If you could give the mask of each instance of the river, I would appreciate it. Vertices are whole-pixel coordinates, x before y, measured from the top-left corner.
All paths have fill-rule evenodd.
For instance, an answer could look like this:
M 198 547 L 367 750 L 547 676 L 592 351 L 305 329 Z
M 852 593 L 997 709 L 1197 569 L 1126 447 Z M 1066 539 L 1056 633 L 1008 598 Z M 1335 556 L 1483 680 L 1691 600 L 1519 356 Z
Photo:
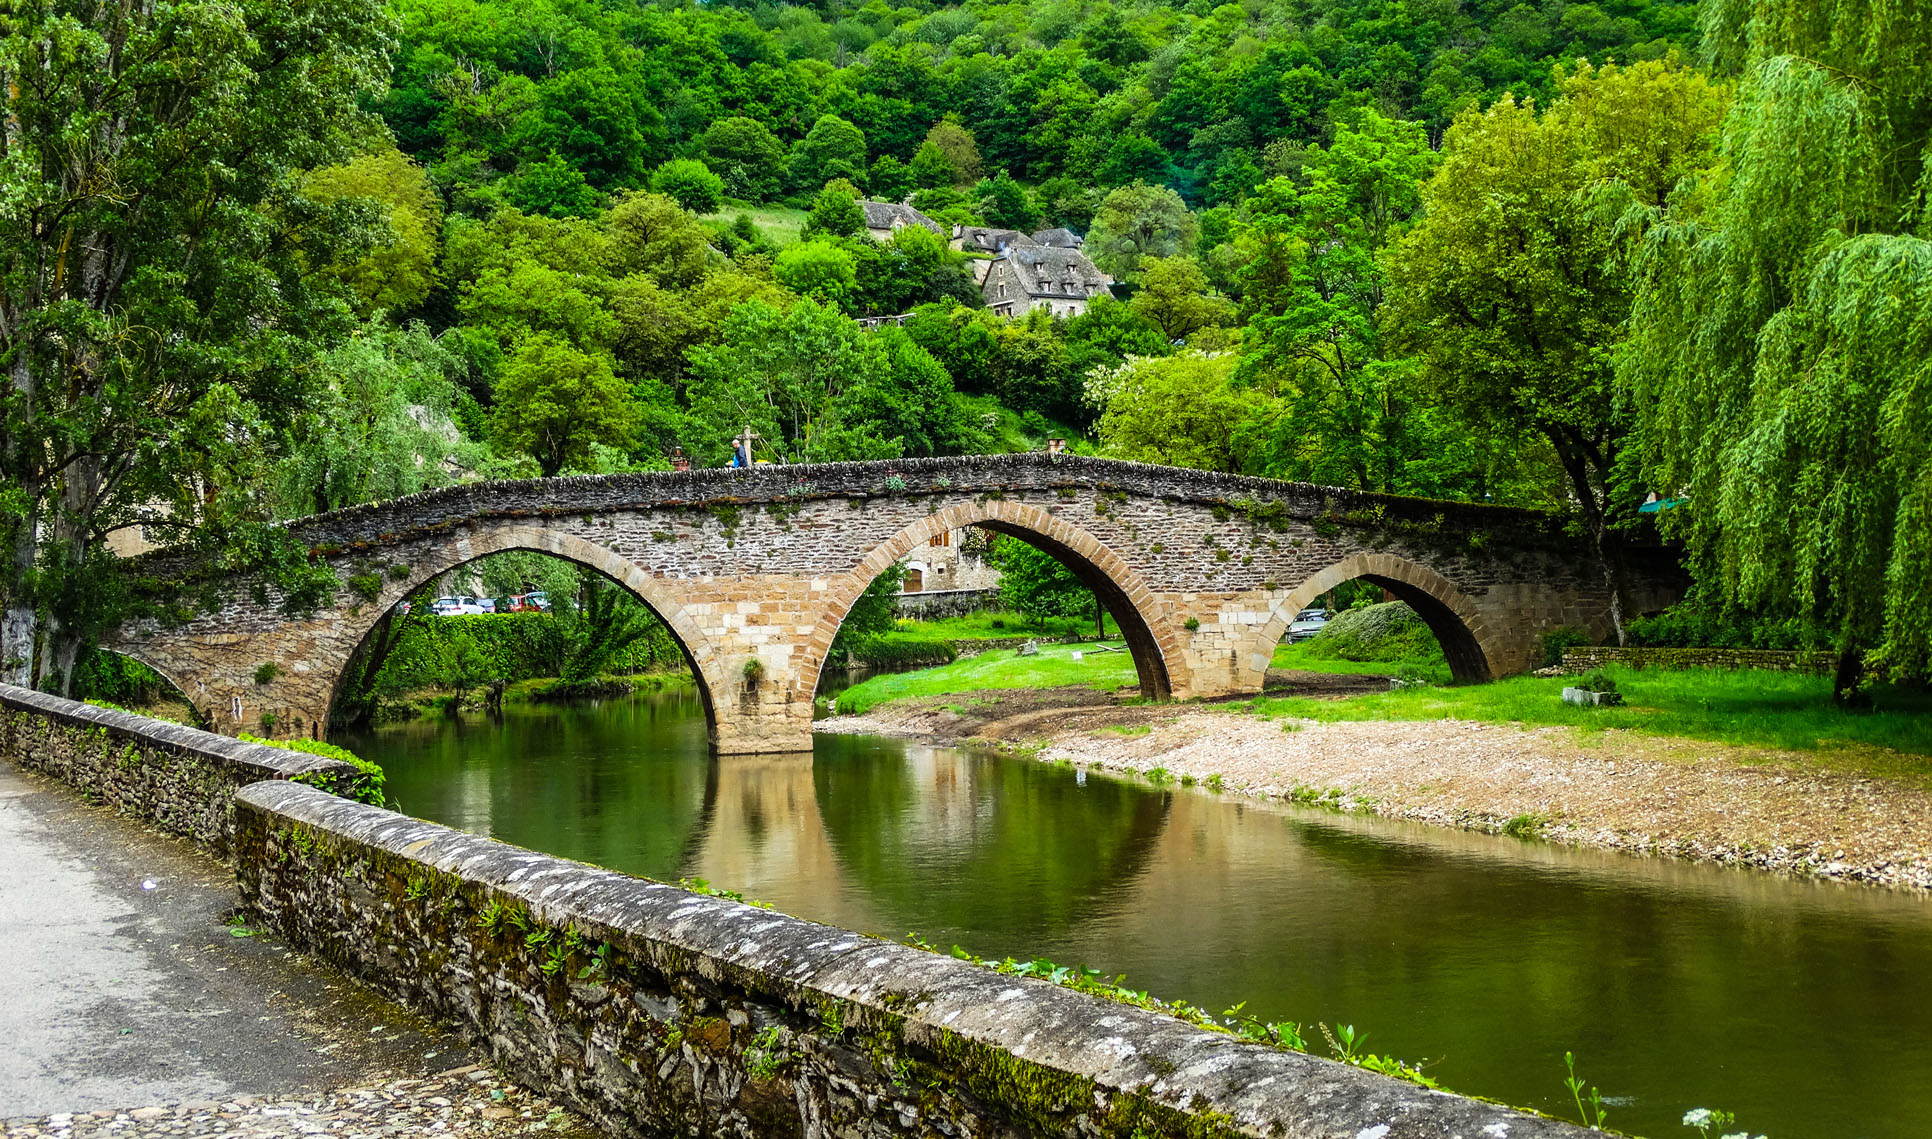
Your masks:
M 569 707 L 511 706 L 501 719 L 417 721 L 338 741 L 386 767 L 391 794 L 405 812 L 550 853 L 667 881 L 698 877 L 791 914 L 900 940 L 909 934 L 983 955 L 1089 964 L 1145 990 L 1219 1011 L 1239 1001 L 1268 1019 L 1301 1021 L 1319 1051 L 1319 1022 L 1354 1025 L 1372 1050 L 1420 1063 L 1448 1088 L 1573 1117 L 1562 1054 L 1610 1100 L 1608 1126 L 1653 1137 L 1689 1135 L 1681 1115 L 1699 1105 L 1737 1112 L 1739 1128 L 1775 1139 L 1920 1139 L 1932 1133 L 1932 905 L 1919 896 L 1397 823 L 1177 787 L 1158 788 L 1029 760 L 871 737 L 820 737 L 812 756 L 712 758 L 696 698 L 675 694 Z

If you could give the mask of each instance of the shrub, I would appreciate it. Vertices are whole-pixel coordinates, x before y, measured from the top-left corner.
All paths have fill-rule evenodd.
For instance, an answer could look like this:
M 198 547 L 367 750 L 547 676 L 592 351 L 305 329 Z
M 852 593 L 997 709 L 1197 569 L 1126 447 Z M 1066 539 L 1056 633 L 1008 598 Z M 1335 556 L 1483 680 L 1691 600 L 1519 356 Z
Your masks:
M 1540 660 L 1543 667 L 1558 665 L 1562 660 L 1563 653 L 1567 648 L 1588 645 L 1594 641 L 1585 631 L 1571 627 L 1564 627 L 1544 634 L 1540 643 Z
M 1615 680 L 1602 670 L 1595 670 L 1580 678 L 1576 686 L 1592 692 L 1601 693 L 1617 692 L 1617 684 Z
M 423 618 L 411 621 L 378 676 L 374 689 L 388 696 L 417 689 L 455 686 L 461 673 L 491 677 L 510 681 L 561 676 L 570 649 L 562 622 L 555 615 L 528 612 Z M 653 626 L 643 638 L 617 651 L 603 667 L 611 673 L 631 673 L 682 665 L 682 654 L 668 630 L 653 620 Z M 476 659 L 458 662 L 459 654 Z
M 1726 615 L 1709 610 L 1693 600 L 1681 603 L 1659 614 L 1630 621 L 1625 626 L 1626 640 L 1631 645 L 1651 647 L 1702 648 L 1749 648 L 1783 650 L 1814 648 L 1820 643 L 1815 631 L 1798 620 L 1761 620 L 1746 616 Z
M 175 691 L 172 684 L 145 664 L 120 654 L 99 650 L 82 653 L 73 670 L 70 689 L 77 699 L 135 706 L 151 704 L 163 695 Z
M 723 204 L 724 181 L 703 163 L 693 159 L 674 159 L 657 168 L 651 176 L 650 190 L 670 197 L 686 210 L 696 214 L 709 214 L 717 212 Z
M 1346 610 L 1333 617 L 1305 647 L 1311 657 L 1364 662 L 1383 662 L 1442 659 L 1441 650 L 1433 634 L 1411 607 L 1402 602 L 1387 602 Z
M 357 780 L 350 797 L 358 801 L 377 806 L 386 806 L 385 785 L 385 773 L 379 765 L 361 757 L 345 748 L 324 742 L 298 738 L 282 740 L 266 739 L 243 733 L 238 736 L 241 741 L 262 744 L 344 762 L 356 768 L 363 778 Z

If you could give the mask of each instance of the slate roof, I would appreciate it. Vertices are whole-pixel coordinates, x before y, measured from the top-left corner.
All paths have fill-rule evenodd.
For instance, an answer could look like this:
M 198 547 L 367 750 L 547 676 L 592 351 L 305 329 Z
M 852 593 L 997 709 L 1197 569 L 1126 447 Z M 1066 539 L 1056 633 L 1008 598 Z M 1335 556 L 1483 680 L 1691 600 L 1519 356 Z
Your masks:
M 1097 269 L 1090 260 L 1076 250 L 1030 244 L 1009 246 L 1003 259 L 1010 264 L 1021 287 L 1028 297 L 1087 298 L 1094 287 L 1105 288 L 1112 279 Z M 1065 288 L 1072 281 L 1072 290 Z
M 953 233 L 954 239 L 960 242 L 962 250 L 981 252 L 999 252 L 1013 245 L 1034 245 L 1033 239 L 1019 231 L 977 226 L 955 226 Z
M 1077 250 L 1084 246 L 1084 238 L 1063 227 L 1041 230 L 1033 234 L 1032 239 L 1035 243 L 1045 246 Z
M 865 215 L 865 224 L 868 229 L 888 230 L 910 225 L 917 225 L 943 237 L 946 233 L 940 224 L 913 207 L 904 204 L 862 200 L 857 203 Z

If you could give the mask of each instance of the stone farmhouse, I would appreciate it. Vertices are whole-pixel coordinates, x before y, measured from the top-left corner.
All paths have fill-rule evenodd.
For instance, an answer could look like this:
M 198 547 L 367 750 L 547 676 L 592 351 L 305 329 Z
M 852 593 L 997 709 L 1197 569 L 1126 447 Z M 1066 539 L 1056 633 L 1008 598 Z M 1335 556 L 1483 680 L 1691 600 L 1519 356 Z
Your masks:
M 968 526 L 938 532 L 924 545 L 898 561 L 905 571 L 901 587 L 901 593 L 996 590 L 1000 583 L 1000 572 L 985 560 L 986 536 Z
M 913 207 L 905 204 L 862 200 L 857 203 L 864 215 L 867 234 L 875 240 L 882 242 L 890 242 L 898 230 L 910 226 L 922 227 L 943 238 L 946 232 L 940 224 Z
M 1063 228 L 1047 229 L 1034 234 L 983 227 L 954 226 L 951 247 L 981 256 L 972 267 L 988 308 L 1002 317 L 1015 318 L 1037 307 L 1055 316 L 1071 317 L 1085 312 L 1091 298 L 1108 290 L 1114 280 L 1098 269 L 1080 250 L 1085 240 Z
M 1107 290 L 1114 282 L 1083 254 L 1084 238 L 1062 227 L 1032 233 L 978 226 L 954 225 L 949 242 L 953 249 L 975 255 L 971 268 L 988 308 L 1001 317 L 1012 319 L 1039 308 L 1058 318 L 1084 314 L 1091 298 Z M 888 243 L 902 229 L 914 225 L 944 236 L 944 228 L 910 204 L 863 200 L 857 202 L 864 215 L 867 233 L 875 240 Z M 873 324 L 893 318 L 872 318 Z

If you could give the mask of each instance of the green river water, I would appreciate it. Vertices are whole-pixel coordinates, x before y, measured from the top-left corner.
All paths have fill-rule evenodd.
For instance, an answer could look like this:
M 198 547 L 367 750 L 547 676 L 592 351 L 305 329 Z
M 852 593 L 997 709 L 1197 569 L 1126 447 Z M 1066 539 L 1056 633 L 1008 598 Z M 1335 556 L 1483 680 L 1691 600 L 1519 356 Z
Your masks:
M 570 707 L 511 707 L 502 718 L 414 722 L 339 741 L 387 768 L 390 791 L 404 812 L 554 854 L 664 880 L 702 878 L 791 914 L 900 940 L 909 932 L 988 957 L 1047 958 L 1125 974 L 1130 985 L 1218 1011 L 1240 1000 L 1268 1019 L 1313 1023 L 1354 1024 L 1372 1050 L 1419 1062 L 1448 1088 L 1575 1117 L 1563 1080 L 1565 1050 L 1611 1101 L 1610 1127 L 1649 1136 L 1690 1136 L 1681 1115 L 1696 1106 L 1730 1109 L 1750 1134 L 1779 1139 L 1921 1139 L 1932 1134 L 1932 904 L 1914 895 L 1603 853 L 1130 782 L 1037 762 L 870 737 L 820 737 L 813 756 L 713 758 L 695 697 L 672 695 Z

